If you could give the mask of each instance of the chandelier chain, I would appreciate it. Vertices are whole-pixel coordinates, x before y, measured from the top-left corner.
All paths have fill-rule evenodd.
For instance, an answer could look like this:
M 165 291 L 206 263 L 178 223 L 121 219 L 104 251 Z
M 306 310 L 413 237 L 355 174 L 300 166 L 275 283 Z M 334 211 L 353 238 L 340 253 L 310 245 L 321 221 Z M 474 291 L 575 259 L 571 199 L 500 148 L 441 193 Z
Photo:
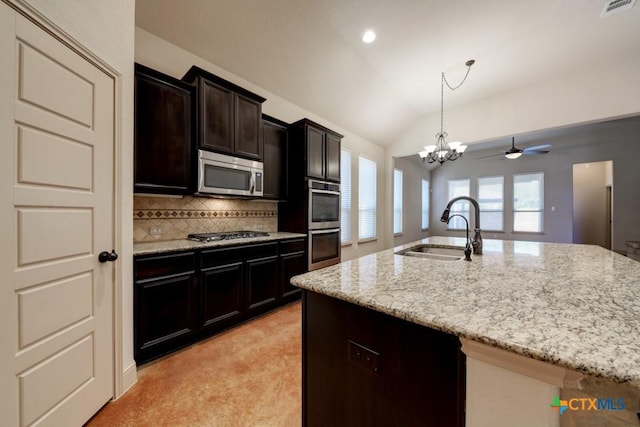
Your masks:
M 447 80 L 446 77 L 444 73 L 442 73 L 442 78 L 444 82 L 445 82 L 449 89 L 453 91 L 459 88 L 463 85 L 467 78 L 470 72 L 471 67 L 472 63 L 471 65 L 467 65 L 467 70 L 465 75 L 461 82 L 456 86 L 452 87 Z
M 445 83 L 450 90 L 454 91 L 462 86 L 466 80 L 470 72 L 471 66 L 476 61 L 468 61 L 466 65 L 467 65 L 467 70 L 465 75 L 461 82 L 457 86 L 453 87 L 449 84 L 448 80 L 447 80 L 444 72 L 441 73 L 441 129 L 440 134 L 443 134 L 443 109 L 444 87 Z
M 447 81 L 446 80 L 444 73 L 442 73 L 441 89 L 441 127 L 440 134 L 444 133 L 443 132 L 443 102 L 444 86 L 442 83 L 443 82 Z

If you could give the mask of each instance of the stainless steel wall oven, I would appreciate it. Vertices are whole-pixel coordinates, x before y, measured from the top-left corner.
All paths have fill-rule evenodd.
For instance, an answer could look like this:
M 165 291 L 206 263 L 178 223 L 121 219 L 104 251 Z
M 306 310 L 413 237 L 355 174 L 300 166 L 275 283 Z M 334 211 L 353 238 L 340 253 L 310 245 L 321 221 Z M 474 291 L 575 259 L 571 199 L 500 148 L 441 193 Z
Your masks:
M 309 270 L 314 270 L 340 262 L 340 184 L 314 180 L 308 180 L 308 242 Z

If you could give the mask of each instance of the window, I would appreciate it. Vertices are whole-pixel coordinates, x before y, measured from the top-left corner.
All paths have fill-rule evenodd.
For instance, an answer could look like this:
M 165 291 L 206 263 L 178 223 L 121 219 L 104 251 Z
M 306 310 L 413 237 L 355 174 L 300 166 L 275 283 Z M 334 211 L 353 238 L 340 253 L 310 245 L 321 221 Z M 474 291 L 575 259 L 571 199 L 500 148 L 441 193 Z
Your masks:
M 504 182 L 504 176 L 496 176 L 492 177 L 482 177 L 478 178 L 478 202 L 480 209 L 480 221 L 482 230 L 497 231 L 503 231 L 503 220 L 504 198 L 503 194 Z
M 358 208 L 359 212 L 358 233 L 359 240 L 372 239 L 376 238 L 376 194 L 377 190 L 376 179 L 376 163 L 363 157 L 359 157 L 359 204 Z
M 470 196 L 470 179 L 467 179 L 448 180 L 448 192 L 449 200 L 461 196 Z M 450 211 L 450 217 L 455 214 L 463 215 L 469 221 L 469 202 L 464 199 L 453 204 Z M 457 230 L 466 230 L 467 225 L 463 219 L 459 217 L 455 217 L 448 223 L 448 229 Z M 469 227 L 474 227 L 470 222 Z
M 393 202 L 394 210 L 393 233 L 398 234 L 402 233 L 402 215 L 403 193 L 403 174 L 402 170 L 394 169 L 394 183 Z
M 514 174 L 514 231 L 525 232 L 542 232 L 543 228 L 543 186 L 544 173 L 531 173 L 527 174 Z
M 429 227 L 429 181 L 422 178 L 422 204 L 421 202 L 422 210 L 422 217 L 421 226 L 423 230 L 427 230 Z
M 341 176 L 340 215 L 340 220 L 341 234 L 340 232 L 341 243 L 349 243 L 351 239 L 351 153 L 345 150 L 341 150 L 340 166 Z

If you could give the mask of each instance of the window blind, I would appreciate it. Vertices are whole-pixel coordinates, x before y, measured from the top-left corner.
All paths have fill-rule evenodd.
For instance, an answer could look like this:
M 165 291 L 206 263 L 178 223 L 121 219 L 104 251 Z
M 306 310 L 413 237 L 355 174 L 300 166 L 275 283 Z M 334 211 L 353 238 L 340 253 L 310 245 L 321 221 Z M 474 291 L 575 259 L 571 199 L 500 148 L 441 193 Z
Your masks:
M 470 179 L 456 179 L 454 180 L 448 180 L 448 190 L 449 200 L 461 196 L 470 196 Z M 469 222 L 469 202 L 464 199 L 453 204 L 450 211 L 450 215 L 459 214 L 465 217 Z M 466 223 L 461 217 L 453 217 L 448 224 L 448 229 L 461 230 L 466 230 Z M 470 221 L 469 226 L 470 230 L 474 225 Z
M 340 233 L 341 243 L 348 243 L 351 239 L 351 153 L 345 150 L 341 150 L 341 163 L 340 167 L 341 175 L 341 184 L 340 207 L 341 211 L 340 218 Z
M 538 173 L 518 174 L 514 175 L 514 231 L 529 232 L 542 232 L 543 228 L 543 201 L 544 173 Z
M 402 233 L 402 215 L 403 193 L 403 174 L 402 170 L 394 169 L 394 190 L 393 197 L 394 215 L 393 230 L 394 234 Z
M 377 190 L 376 173 L 376 163 L 363 157 L 359 157 L 359 187 L 358 191 L 359 197 L 359 203 L 358 208 L 359 212 L 358 231 L 358 238 L 362 240 L 365 239 L 371 239 L 376 237 L 376 194 Z
M 499 231 L 503 231 L 504 187 L 504 176 L 495 176 L 491 177 L 478 177 L 478 203 L 480 207 L 480 220 L 482 230 Z
M 422 199 L 421 203 L 422 213 L 421 227 L 424 231 L 429 228 L 429 181 L 422 178 L 421 183 L 421 191 Z

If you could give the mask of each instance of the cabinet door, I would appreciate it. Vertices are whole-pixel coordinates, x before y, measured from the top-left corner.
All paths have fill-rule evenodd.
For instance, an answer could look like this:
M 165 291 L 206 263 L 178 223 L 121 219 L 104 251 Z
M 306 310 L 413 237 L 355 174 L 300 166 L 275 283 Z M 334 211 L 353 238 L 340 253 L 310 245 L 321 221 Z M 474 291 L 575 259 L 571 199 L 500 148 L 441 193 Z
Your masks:
M 288 136 L 286 127 L 267 120 L 263 120 L 263 134 L 264 154 L 263 158 L 264 168 L 264 179 L 263 198 L 282 199 L 286 198 L 286 179 L 287 175 L 286 162 L 287 140 Z
M 263 258 L 247 260 L 246 264 L 247 278 L 246 282 L 247 290 L 247 310 L 249 317 L 258 313 L 266 311 L 274 306 L 278 293 L 278 256 L 271 256 Z
M 201 289 L 200 293 L 201 307 L 201 322 L 200 326 L 204 332 L 212 332 L 223 328 L 231 324 L 239 321 L 243 314 L 242 285 L 242 261 L 207 269 L 201 273 Z
M 326 161 L 325 168 L 327 181 L 340 182 L 340 161 L 341 139 L 327 132 L 325 141 L 326 157 Z
M 306 132 L 307 156 L 307 176 L 313 178 L 324 180 L 325 178 L 325 140 L 324 142 L 325 133 L 322 131 L 307 125 Z
M 290 279 L 294 276 L 303 273 L 307 271 L 307 261 L 305 251 L 290 253 L 281 255 L 280 260 L 280 283 L 281 297 L 284 299 L 294 299 L 300 297 L 301 289 L 294 286 L 290 283 Z
M 135 86 L 135 122 L 134 191 L 140 193 L 173 194 L 190 194 L 192 178 L 192 101 L 193 91 L 189 86 L 170 77 L 138 65 L 136 65 Z
M 230 90 L 200 77 L 199 82 L 200 123 L 199 124 L 200 132 L 199 147 L 225 153 L 233 153 L 234 149 L 234 93 Z
M 261 161 L 263 156 L 263 148 L 261 126 L 261 103 L 239 94 L 235 94 L 235 153 L 240 156 L 251 158 Z
M 135 282 L 134 295 L 134 327 L 135 359 L 138 364 L 150 359 L 167 353 L 189 342 L 196 331 L 196 309 L 193 304 L 194 298 L 194 274 L 151 280 L 140 280 Z

